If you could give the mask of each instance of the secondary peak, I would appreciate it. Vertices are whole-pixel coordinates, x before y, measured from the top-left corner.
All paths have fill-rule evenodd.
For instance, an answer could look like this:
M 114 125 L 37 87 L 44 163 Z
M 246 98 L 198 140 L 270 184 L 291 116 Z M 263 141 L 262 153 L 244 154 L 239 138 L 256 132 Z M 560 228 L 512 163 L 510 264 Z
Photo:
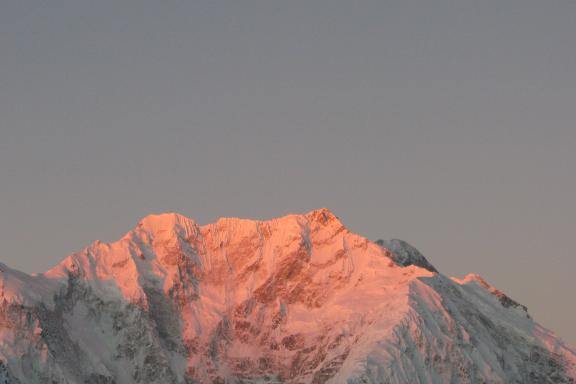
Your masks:
M 153 214 L 149 215 L 143 218 L 138 224 L 138 228 L 154 233 L 173 229 L 176 227 L 186 228 L 190 227 L 195 226 L 195 222 L 191 219 L 180 214 L 173 212 L 167 212 L 169 213 Z

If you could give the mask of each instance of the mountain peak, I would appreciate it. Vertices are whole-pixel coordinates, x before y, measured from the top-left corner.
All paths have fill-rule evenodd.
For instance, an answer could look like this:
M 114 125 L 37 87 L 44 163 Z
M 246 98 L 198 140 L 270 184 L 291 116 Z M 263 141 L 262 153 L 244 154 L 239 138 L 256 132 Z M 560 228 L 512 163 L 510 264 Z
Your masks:
M 483 278 L 479 275 L 475 273 L 469 273 L 462 279 L 452 278 L 452 280 L 462 285 L 473 283 L 475 283 L 487 291 L 498 299 L 504 307 L 512 307 L 519 308 L 528 314 L 528 310 L 526 306 L 519 303 L 511 298 L 507 295 L 490 284 Z
M 178 213 L 172 212 L 156 214 L 149 215 L 140 220 L 135 229 L 127 234 L 128 237 L 136 233 L 144 232 L 158 238 L 169 238 L 176 235 L 182 238 L 185 238 L 198 232 L 198 226 L 194 220 Z
M 434 266 L 428 262 L 428 260 L 414 247 L 405 241 L 397 239 L 392 239 L 388 241 L 379 239 L 375 243 L 385 248 L 391 252 L 391 256 L 394 261 L 403 266 L 415 265 L 428 270 L 431 272 L 438 272 Z
M 194 220 L 175 212 L 167 212 L 165 213 L 155 214 L 151 214 L 146 216 L 139 221 L 138 226 L 152 231 L 159 230 L 165 230 L 172 227 L 185 224 L 186 225 L 193 224 Z
M 309 212 L 304 215 L 309 222 L 318 223 L 324 225 L 334 224 L 338 226 L 343 226 L 343 225 L 337 216 L 328 209 L 326 208 L 322 208 L 314 210 Z

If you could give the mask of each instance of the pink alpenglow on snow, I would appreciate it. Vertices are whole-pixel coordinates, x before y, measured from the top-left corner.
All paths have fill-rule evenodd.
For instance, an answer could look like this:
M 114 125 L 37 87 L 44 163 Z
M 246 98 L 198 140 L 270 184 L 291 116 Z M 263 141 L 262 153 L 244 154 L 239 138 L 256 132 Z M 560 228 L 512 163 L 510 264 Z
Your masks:
M 473 273 L 460 280 L 442 275 L 416 248 L 399 240 L 373 242 L 349 231 L 331 211 L 322 208 L 305 214 L 290 215 L 266 221 L 225 218 L 204 226 L 176 213 L 147 216 L 117 242 L 96 242 L 67 258 L 47 272 L 31 276 L 0 265 L 0 383 L 49 383 L 343 383 L 575 383 L 576 373 L 576 351 L 529 317 L 527 309 Z

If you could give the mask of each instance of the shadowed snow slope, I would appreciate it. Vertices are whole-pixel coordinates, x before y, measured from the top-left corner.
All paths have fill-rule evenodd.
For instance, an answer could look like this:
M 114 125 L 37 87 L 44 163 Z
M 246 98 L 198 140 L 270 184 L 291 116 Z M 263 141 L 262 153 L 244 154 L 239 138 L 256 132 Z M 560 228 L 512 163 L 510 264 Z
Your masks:
M 444 277 L 413 247 L 400 240 L 372 242 L 349 231 L 330 210 L 320 209 L 301 215 L 290 215 L 266 221 L 225 218 L 201 227 L 192 220 L 174 213 L 148 216 L 116 243 L 96 242 L 80 252 L 71 255 L 46 273 L 31 276 L 0 265 L 0 383 L 92 383 L 96 384 L 173 383 L 575 383 L 576 352 L 530 318 L 525 308 L 474 274 L 461 280 Z

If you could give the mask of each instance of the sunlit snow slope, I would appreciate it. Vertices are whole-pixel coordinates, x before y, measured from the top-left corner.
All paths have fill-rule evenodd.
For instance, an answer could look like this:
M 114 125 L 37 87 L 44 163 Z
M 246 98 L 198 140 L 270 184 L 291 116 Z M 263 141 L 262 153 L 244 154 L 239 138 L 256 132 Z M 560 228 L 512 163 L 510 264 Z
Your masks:
M 178 214 L 149 215 L 119 241 L 109 244 L 96 242 L 43 274 L 31 276 L 0 265 L 0 383 L 79 383 L 411 383 L 575 383 L 576 371 L 576 351 L 531 319 L 525 308 L 472 273 L 461 280 L 444 277 L 414 248 L 400 240 L 372 242 L 347 230 L 330 211 L 322 209 L 299 215 L 291 215 L 267 221 L 225 218 L 204 227 Z

